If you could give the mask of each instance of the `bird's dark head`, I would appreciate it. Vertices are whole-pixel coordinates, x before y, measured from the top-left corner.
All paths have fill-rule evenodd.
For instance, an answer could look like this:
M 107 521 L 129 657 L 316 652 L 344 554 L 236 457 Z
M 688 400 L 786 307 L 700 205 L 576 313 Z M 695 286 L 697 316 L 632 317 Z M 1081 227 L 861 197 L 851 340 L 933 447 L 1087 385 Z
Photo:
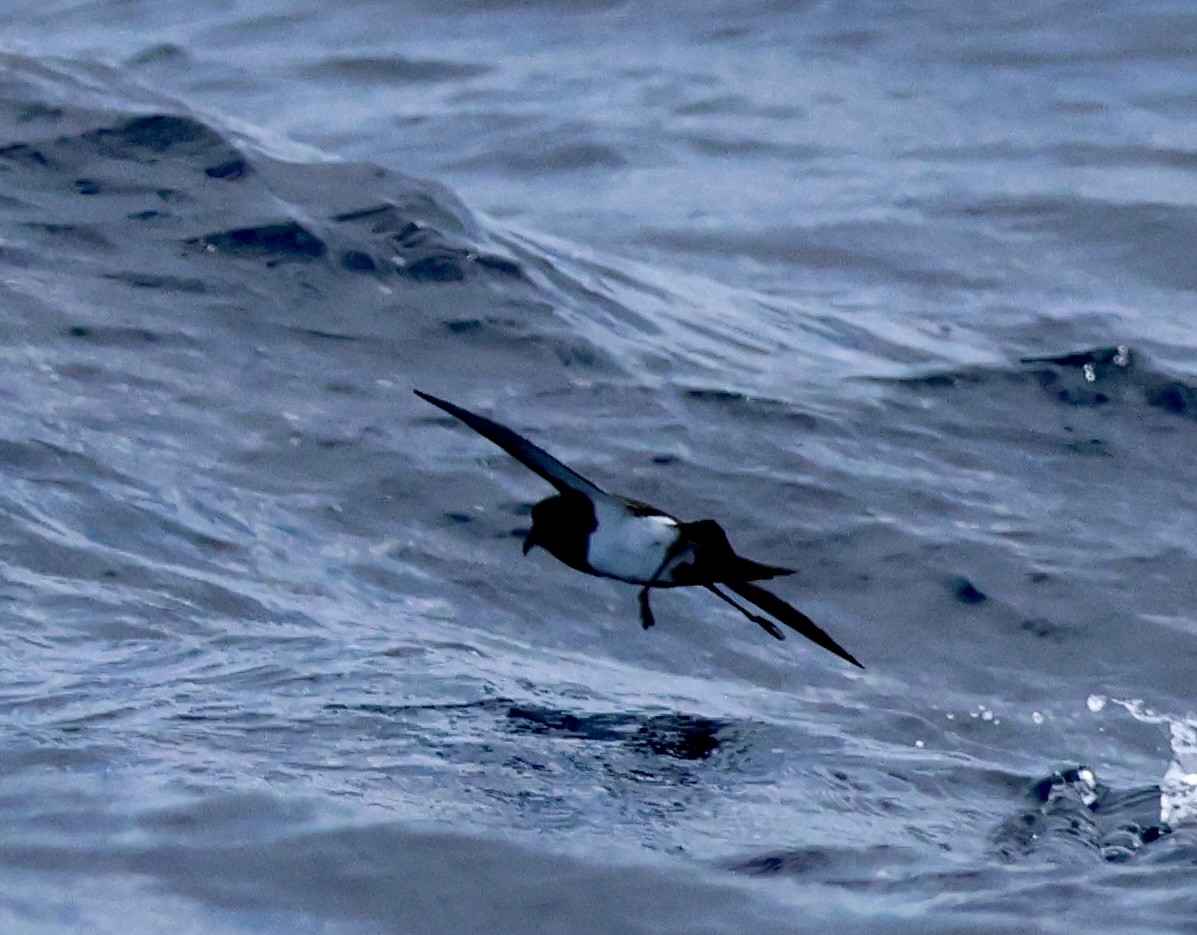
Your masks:
M 539 546 L 570 567 L 585 570 L 587 566 L 586 555 L 589 534 L 597 527 L 593 506 L 587 497 L 574 494 L 563 494 L 548 498 L 535 504 L 531 509 L 532 526 L 525 539 L 523 549 L 525 555 L 534 547 Z

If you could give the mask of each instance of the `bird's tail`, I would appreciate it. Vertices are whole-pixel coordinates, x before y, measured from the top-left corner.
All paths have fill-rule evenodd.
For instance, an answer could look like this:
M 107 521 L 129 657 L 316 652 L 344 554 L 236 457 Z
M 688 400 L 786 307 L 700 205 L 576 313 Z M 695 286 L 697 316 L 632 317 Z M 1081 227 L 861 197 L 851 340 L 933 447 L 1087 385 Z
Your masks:
M 694 568 L 695 583 L 701 583 L 711 579 L 720 582 L 764 580 L 795 573 L 793 569 L 767 565 L 737 555 L 731 545 L 724 530 L 716 521 L 707 519 L 681 524 L 682 537 L 696 545 L 696 553 L 702 557 L 701 567 Z
M 855 666 L 864 669 L 863 665 L 827 633 L 804 614 L 773 594 L 746 581 L 723 581 L 722 585 L 770 615 L 796 632 Z

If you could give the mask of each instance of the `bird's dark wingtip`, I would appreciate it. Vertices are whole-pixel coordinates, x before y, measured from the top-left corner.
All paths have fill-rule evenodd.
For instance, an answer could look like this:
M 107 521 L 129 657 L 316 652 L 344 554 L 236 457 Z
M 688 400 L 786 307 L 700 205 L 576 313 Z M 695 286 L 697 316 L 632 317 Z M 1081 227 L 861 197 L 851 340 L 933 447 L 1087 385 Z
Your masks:
M 861 670 L 865 669 L 862 663 L 858 660 L 850 653 L 828 636 L 826 642 L 814 641 L 840 658 Z
M 448 413 L 502 449 L 557 488 L 562 493 L 575 493 L 591 498 L 605 496 L 605 492 L 595 484 L 573 470 L 523 436 L 494 421 L 455 404 L 420 390 L 412 388 L 415 395 Z

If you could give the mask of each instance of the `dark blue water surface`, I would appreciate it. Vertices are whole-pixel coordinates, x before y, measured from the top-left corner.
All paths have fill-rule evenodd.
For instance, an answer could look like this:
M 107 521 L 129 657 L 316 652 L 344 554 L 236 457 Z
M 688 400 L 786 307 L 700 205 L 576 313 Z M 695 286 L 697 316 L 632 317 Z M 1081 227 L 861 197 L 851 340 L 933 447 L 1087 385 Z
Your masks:
M 9 0 L 0 19 L 0 931 L 27 933 L 1189 932 L 1197 928 L 1197 467 L 1197 11 L 1190 3 L 727 3 L 82 2 Z M 797 638 L 778 644 L 704 591 L 660 593 L 654 630 L 639 628 L 634 590 L 519 551 L 543 482 L 411 393 L 413 386 L 450 398 L 527 434 L 600 483 L 691 519 L 717 517 L 747 555 L 802 570 L 776 586 L 865 662 L 861 673 Z

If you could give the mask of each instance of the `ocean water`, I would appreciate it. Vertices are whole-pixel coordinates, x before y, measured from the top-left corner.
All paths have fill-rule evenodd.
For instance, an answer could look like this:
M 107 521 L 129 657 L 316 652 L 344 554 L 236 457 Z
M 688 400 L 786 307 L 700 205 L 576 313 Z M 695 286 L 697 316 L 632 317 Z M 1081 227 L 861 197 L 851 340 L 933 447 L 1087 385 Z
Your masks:
M 9 0 L 0 18 L 0 931 L 15 933 L 868 932 L 1197 932 L 1197 468 L 1197 10 L 1182 2 L 618 3 L 170 2 Z M 417 387 L 461 403 L 527 435 L 599 483 L 691 519 L 716 517 L 748 556 L 801 569 L 775 586 L 864 662 L 863 673 L 797 638 L 778 644 L 705 592 L 665 591 L 654 599 L 657 627 L 640 629 L 633 587 L 582 576 L 519 544 L 543 482 L 410 392 Z

